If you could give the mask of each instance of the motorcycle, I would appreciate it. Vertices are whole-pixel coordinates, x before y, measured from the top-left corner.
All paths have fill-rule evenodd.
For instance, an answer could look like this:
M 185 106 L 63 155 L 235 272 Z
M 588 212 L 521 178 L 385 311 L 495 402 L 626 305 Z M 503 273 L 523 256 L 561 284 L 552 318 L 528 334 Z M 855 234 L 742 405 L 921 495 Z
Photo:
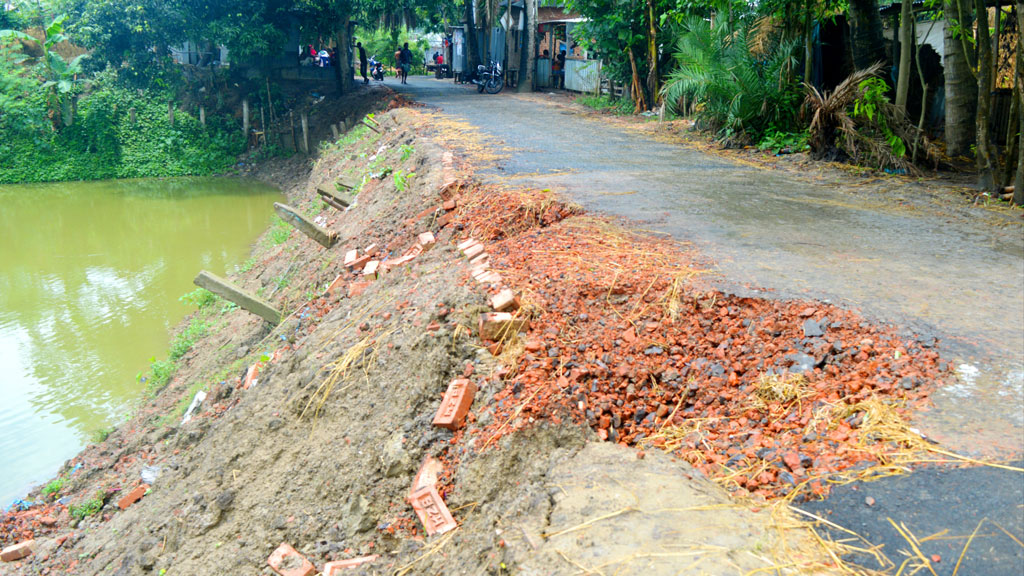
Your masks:
M 475 77 L 471 79 L 472 83 L 477 85 L 479 94 L 485 91 L 489 94 L 497 94 L 502 90 L 504 83 L 502 72 L 501 64 L 497 62 L 492 61 L 489 66 L 479 65 Z
M 384 68 L 382 62 L 378 61 L 375 57 L 371 57 L 369 61 L 369 65 L 371 76 L 374 80 L 380 81 L 384 81 L 385 73 Z

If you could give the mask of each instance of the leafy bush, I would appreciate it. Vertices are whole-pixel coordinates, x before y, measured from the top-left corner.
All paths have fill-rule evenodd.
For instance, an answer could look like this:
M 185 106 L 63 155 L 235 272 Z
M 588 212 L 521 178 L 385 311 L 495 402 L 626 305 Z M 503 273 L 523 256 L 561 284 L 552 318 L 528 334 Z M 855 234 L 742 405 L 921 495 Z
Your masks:
M 711 27 L 707 21 L 698 17 L 682 18 L 677 35 L 678 39 L 674 56 L 677 67 L 668 77 L 662 93 L 669 106 L 677 108 L 684 98 L 695 106 L 697 120 L 706 127 L 717 132 L 725 144 L 741 144 L 760 141 L 768 131 L 790 131 L 798 125 L 796 116 L 802 96 L 800 86 L 792 72 L 797 68 L 796 45 L 793 41 L 774 40 L 766 43 L 760 41 L 755 51 L 748 45 L 746 24 L 738 23 L 734 30 L 724 23 Z
M 43 496 L 52 496 L 58 494 L 63 487 L 66 479 L 62 476 L 57 478 L 53 480 L 49 483 L 40 491 Z
M 196 306 L 198 308 L 202 308 L 211 304 L 217 301 L 218 297 L 217 295 L 204 288 L 197 288 L 194 290 L 185 294 L 179 298 L 179 301 Z
M 81 520 L 89 516 L 97 514 L 102 508 L 104 503 L 102 499 L 98 494 L 97 496 L 89 500 L 73 505 L 69 508 L 70 515 L 77 520 Z
M 79 99 L 73 125 L 57 130 L 48 122 L 46 96 L 37 79 L 26 76 L 18 67 L 16 56 L 10 48 L 0 48 L 0 183 L 201 175 L 221 172 L 233 165 L 238 154 L 244 150 L 244 139 L 238 126 L 232 120 L 210 117 L 205 128 L 190 114 L 176 110 L 174 126 L 170 124 L 167 112 L 168 100 L 154 92 L 138 93 L 119 84 L 116 72 L 109 70 L 97 75 L 88 94 Z M 136 124 L 131 123 L 129 111 L 135 108 Z

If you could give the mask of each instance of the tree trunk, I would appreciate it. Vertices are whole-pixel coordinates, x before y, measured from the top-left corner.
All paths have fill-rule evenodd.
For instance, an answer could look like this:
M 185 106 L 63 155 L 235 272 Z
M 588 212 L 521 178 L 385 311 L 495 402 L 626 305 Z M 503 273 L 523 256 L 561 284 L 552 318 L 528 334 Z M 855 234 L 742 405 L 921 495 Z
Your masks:
M 475 12 L 475 0 L 465 0 L 465 41 L 467 52 L 468 63 L 464 74 L 474 74 L 478 65 L 480 64 L 480 55 L 477 43 Z
M 660 101 L 658 70 L 658 55 L 656 22 L 653 4 L 653 0 L 647 0 L 647 14 L 648 18 L 647 37 L 648 63 L 647 89 L 650 96 L 650 105 L 652 109 Z
M 877 0 L 849 0 L 849 8 L 851 35 L 851 41 L 855 68 L 859 70 L 866 68 L 876 63 L 886 61 L 881 18 L 879 12 Z
M 954 30 L 954 23 L 958 23 L 961 30 L 971 30 L 973 21 L 970 12 L 962 9 L 960 2 L 965 0 L 944 0 L 943 9 L 946 24 L 944 32 L 944 69 L 946 106 L 945 129 L 946 153 L 952 158 L 967 154 L 974 142 L 976 109 L 978 92 L 964 38 Z
M 900 111 L 906 114 L 906 108 L 909 91 L 911 64 L 911 56 L 914 44 L 912 4 L 911 0 L 902 0 L 899 32 L 900 50 L 896 96 L 895 104 Z
M 1024 130 L 1024 38 L 1020 34 L 1024 29 L 1024 2 L 1016 2 L 1017 27 L 1018 35 L 1016 57 L 1016 80 L 1019 118 L 1018 125 L 1018 130 Z M 1014 189 L 1013 202 L 1018 205 L 1024 205 L 1024 141 L 1020 141 L 1018 147 L 1017 170 L 1014 182 Z M 1008 162 L 1013 161 L 1008 158 Z
M 813 23 L 812 0 L 805 0 L 804 29 L 805 52 L 804 73 L 803 77 L 805 82 L 809 85 L 815 85 L 812 79 L 813 69 Z
M 350 59 L 350 16 L 346 15 L 341 21 L 339 29 L 335 35 L 335 39 L 337 46 L 338 61 L 335 66 L 338 89 L 340 94 L 346 94 L 349 90 L 351 86 L 352 76 L 352 63 Z
M 524 45 L 521 49 L 521 69 L 519 75 L 518 92 L 533 92 L 534 74 L 536 66 L 536 40 L 535 36 L 536 26 L 537 0 L 524 0 Z
M 978 68 L 978 101 L 976 121 L 976 133 L 978 180 L 979 189 L 983 191 L 992 191 L 996 188 L 995 175 L 995 154 L 990 139 L 989 123 L 993 73 L 992 66 L 992 47 L 990 41 L 988 18 L 985 0 L 974 0 L 975 14 L 977 25 Z

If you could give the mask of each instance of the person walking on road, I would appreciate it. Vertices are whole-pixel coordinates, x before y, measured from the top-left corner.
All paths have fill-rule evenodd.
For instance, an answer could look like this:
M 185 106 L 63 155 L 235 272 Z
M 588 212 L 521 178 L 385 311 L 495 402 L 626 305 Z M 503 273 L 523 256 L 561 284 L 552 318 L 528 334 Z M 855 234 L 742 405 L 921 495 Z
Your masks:
M 409 48 L 408 42 L 405 42 L 399 54 L 399 65 L 401 76 L 401 84 L 407 84 L 407 79 L 412 60 L 412 54 Z
M 355 45 L 357 46 L 360 64 L 360 72 L 365 84 L 369 83 L 367 72 L 367 61 L 366 52 L 360 41 Z

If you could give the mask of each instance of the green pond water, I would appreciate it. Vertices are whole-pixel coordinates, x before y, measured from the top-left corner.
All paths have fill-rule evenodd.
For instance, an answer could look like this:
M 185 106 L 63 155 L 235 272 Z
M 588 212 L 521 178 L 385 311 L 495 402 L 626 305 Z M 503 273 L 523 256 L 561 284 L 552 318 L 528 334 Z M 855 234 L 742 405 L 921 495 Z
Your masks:
M 32 486 L 48 479 L 96 433 L 126 417 L 145 389 L 135 378 L 152 357 L 166 358 L 170 329 L 194 308 L 178 299 L 195 288 L 191 282 L 201 268 L 223 275 L 244 263 L 254 240 L 268 226 L 279 192 L 258 182 L 221 178 L 185 178 L 0 186 L 0 510 Z

